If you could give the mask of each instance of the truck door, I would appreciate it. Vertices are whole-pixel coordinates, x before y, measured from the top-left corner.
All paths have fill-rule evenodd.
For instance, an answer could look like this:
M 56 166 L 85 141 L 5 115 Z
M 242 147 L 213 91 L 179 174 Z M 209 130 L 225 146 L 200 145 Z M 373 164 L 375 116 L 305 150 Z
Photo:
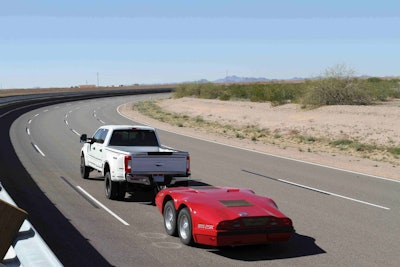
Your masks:
M 90 154 L 89 152 L 91 163 L 92 161 L 93 165 L 100 169 L 103 167 L 104 155 L 104 141 L 107 135 L 108 131 L 108 129 L 99 129 L 95 134 L 93 137 L 94 142 L 90 147 Z

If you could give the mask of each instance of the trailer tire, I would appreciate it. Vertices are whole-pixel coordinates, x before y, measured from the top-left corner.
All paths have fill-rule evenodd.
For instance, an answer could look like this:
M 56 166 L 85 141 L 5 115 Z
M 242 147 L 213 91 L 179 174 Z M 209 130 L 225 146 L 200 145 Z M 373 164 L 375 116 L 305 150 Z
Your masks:
M 181 209 L 178 215 L 177 225 L 177 229 L 181 242 L 186 245 L 193 245 L 194 241 L 192 233 L 192 221 L 189 209 L 185 207 L 185 208 Z
M 164 223 L 165 229 L 168 235 L 173 236 L 177 236 L 177 211 L 175 210 L 174 201 L 172 200 L 170 200 L 165 203 L 163 210 Z

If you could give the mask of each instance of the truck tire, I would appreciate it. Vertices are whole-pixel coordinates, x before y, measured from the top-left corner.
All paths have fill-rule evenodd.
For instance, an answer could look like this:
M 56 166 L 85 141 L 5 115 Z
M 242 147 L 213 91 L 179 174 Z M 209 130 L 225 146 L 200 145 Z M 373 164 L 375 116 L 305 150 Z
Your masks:
M 120 182 L 118 185 L 118 200 L 123 201 L 125 198 L 126 190 L 127 192 L 126 185 L 127 187 L 126 182 Z
M 173 236 L 177 236 L 177 211 L 175 210 L 174 201 L 172 200 L 170 200 L 165 203 L 163 210 L 164 223 L 165 229 L 168 235 Z
M 112 200 L 116 200 L 118 196 L 118 183 L 111 180 L 111 176 L 109 170 L 105 175 L 105 194 L 107 198 Z
M 90 167 L 87 167 L 85 164 L 85 159 L 84 155 L 81 155 L 81 160 L 80 169 L 81 177 L 84 179 L 88 179 L 90 171 Z

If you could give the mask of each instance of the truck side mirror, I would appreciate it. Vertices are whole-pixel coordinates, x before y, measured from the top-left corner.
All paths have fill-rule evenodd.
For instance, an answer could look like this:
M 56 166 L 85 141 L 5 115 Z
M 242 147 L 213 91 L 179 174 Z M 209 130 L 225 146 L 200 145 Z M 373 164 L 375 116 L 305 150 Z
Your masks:
M 87 141 L 87 134 L 82 134 L 80 137 L 80 142 L 82 143 Z

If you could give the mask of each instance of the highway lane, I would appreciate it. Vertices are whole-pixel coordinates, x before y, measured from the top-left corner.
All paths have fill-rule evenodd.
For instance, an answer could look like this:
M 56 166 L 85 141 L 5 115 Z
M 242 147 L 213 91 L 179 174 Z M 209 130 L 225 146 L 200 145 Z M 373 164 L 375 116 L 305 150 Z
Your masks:
M 270 196 L 277 202 L 283 212 L 293 219 L 297 233 L 289 243 L 280 245 L 253 246 L 218 250 L 206 247 L 189 247 L 181 245 L 178 239 L 165 235 L 161 217 L 154 206 L 149 205 L 149 194 L 136 194 L 127 198 L 125 202 L 109 201 L 104 196 L 102 178 L 92 174 L 92 180 L 82 180 L 79 175 L 79 133 L 92 134 L 101 124 L 119 124 L 134 123 L 116 113 L 116 107 L 122 103 L 139 100 L 150 96 L 132 96 L 72 102 L 38 109 L 23 115 L 13 124 L 10 133 L 19 158 L 40 188 L 61 212 L 111 265 L 122 266 L 148 266 L 177 265 L 181 266 L 254 265 L 297 265 L 301 266 L 318 265 L 356 265 L 371 266 L 380 265 L 397 266 L 397 235 L 399 231 L 400 213 L 399 183 L 285 159 L 174 134 L 159 130 L 163 144 L 191 152 L 192 178 L 200 182 L 215 185 L 252 188 L 259 194 Z M 103 205 L 118 217 L 112 215 L 99 204 Z M 98 202 L 92 199 L 83 192 L 90 193 Z M 123 224 L 118 218 L 129 225 Z

